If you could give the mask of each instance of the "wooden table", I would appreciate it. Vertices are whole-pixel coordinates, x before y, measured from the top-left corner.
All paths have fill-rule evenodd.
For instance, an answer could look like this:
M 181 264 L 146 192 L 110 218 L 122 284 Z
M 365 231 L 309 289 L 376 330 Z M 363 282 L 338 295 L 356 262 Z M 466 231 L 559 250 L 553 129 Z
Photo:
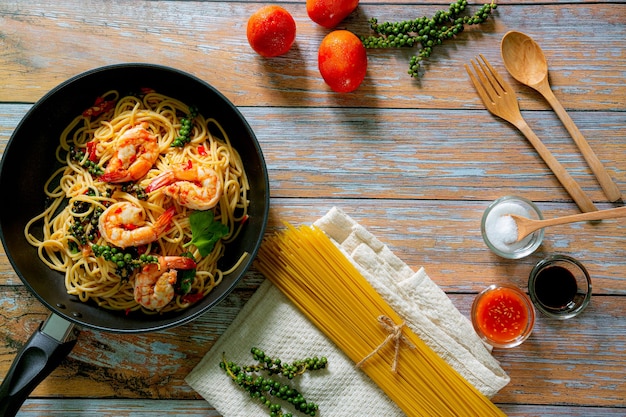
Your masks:
M 308 19 L 303 1 L 282 3 L 297 20 L 297 43 L 286 56 L 264 60 L 250 50 L 245 33 L 247 19 L 261 4 L 257 2 L 187 1 L 3 0 L 0 6 L 0 152 L 5 147 L 15 126 L 34 102 L 55 85 L 79 72 L 106 64 L 137 61 L 163 64 L 191 72 L 214 85 L 239 107 L 255 131 L 267 160 L 271 189 L 270 232 L 286 220 L 296 224 L 312 222 L 336 205 L 369 229 L 415 270 L 422 265 L 466 316 L 476 293 L 491 283 L 511 283 L 525 288 L 530 269 L 542 258 L 557 251 L 580 259 L 593 278 L 593 302 L 579 318 L 561 322 L 539 317 L 533 334 L 520 348 L 493 351 L 512 380 L 493 400 L 510 416 L 605 416 L 626 414 L 626 220 L 560 226 L 547 230 L 544 243 L 535 254 L 515 262 L 492 255 L 481 239 L 479 224 L 483 211 L 492 200 L 505 195 L 519 195 L 535 201 L 547 217 L 577 213 L 578 209 L 526 140 L 516 129 L 485 111 L 462 66 L 482 52 L 514 86 L 526 120 L 601 209 L 611 207 L 562 124 L 539 94 L 513 80 L 505 71 L 499 52 L 500 39 L 509 29 L 525 32 L 539 42 L 548 58 L 553 89 L 622 190 L 626 192 L 626 4 L 620 1 L 555 0 L 549 4 L 535 0 L 501 1 L 493 19 L 434 50 L 421 79 L 411 79 L 406 72 L 411 50 L 370 50 L 368 75 L 356 93 L 332 94 L 317 71 L 317 47 L 327 31 Z M 219 416 L 217 411 L 184 383 L 184 378 L 222 334 L 263 278 L 252 269 L 237 289 L 215 309 L 189 324 L 163 332 L 134 336 L 83 331 L 73 352 L 32 394 L 20 411 L 19 416 L 149 416 L 158 415 Z M 47 311 L 25 288 L 0 250 L 0 375 L 5 375 L 18 349 L 47 315 Z M 358 34 L 368 34 L 368 18 L 396 21 L 417 18 L 447 7 L 448 0 L 426 2 L 369 0 L 340 25 Z

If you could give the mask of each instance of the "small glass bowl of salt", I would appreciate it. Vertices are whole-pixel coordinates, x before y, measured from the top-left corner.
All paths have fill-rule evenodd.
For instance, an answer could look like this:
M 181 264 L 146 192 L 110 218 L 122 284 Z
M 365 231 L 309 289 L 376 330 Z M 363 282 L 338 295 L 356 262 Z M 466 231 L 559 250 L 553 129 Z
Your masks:
M 481 222 L 481 231 L 483 239 L 488 247 L 496 254 L 504 258 L 511 259 L 519 259 L 529 255 L 535 251 L 541 244 L 544 237 L 544 230 L 540 229 L 527 236 L 519 242 L 517 240 L 517 226 L 514 219 L 509 214 L 513 214 L 536 220 L 542 220 L 543 216 L 538 207 L 531 201 L 522 197 L 514 196 L 506 196 L 498 199 L 491 203 L 484 213 Z

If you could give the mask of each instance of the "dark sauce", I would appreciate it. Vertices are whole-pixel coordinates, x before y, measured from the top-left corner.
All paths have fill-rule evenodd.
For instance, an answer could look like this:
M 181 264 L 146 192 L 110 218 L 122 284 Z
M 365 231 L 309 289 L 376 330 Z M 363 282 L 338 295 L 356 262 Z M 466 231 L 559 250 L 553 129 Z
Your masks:
M 567 306 L 575 297 L 577 290 L 576 280 L 573 274 L 566 268 L 559 266 L 550 266 L 540 271 L 535 280 L 535 291 L 537 299 L 544 305 L 551 308 L 558 309 Z

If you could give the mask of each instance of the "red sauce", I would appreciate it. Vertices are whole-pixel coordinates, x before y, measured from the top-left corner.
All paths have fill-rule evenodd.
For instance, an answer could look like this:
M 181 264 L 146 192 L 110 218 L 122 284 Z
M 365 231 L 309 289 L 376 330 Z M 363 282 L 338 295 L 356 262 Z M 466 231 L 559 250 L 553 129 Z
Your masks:
M 507 343 L 514 340 L 523 334 L 527 327 L 527 323 L 529 319 L 527 307 L 525 302 L 518 293 L 509 288 L 501 287 L 485 293 L 478 301 L 475 312 L 476 316 L 476 323 L 485 336 L 497 343 Z

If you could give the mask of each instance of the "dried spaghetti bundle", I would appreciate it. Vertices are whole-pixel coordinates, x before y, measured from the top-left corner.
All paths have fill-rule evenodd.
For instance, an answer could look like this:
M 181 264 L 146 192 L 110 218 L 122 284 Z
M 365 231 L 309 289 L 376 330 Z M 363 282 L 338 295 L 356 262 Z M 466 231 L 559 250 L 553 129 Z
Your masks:
M 477 390 L 424 343 L 418 336 L 405 326 L 403 321 L 358 271 L 335 244 L 319 228 L 303 226 L 296 228 L 287 224 L 287 229 L 268 238 L 260 249 L 256 263 L 257 268 L 275 285 L 323 332 L 352 360 L 409 416 L 455 416 L 478 415 L 483 417 L 504 415 L 491 401 Z

